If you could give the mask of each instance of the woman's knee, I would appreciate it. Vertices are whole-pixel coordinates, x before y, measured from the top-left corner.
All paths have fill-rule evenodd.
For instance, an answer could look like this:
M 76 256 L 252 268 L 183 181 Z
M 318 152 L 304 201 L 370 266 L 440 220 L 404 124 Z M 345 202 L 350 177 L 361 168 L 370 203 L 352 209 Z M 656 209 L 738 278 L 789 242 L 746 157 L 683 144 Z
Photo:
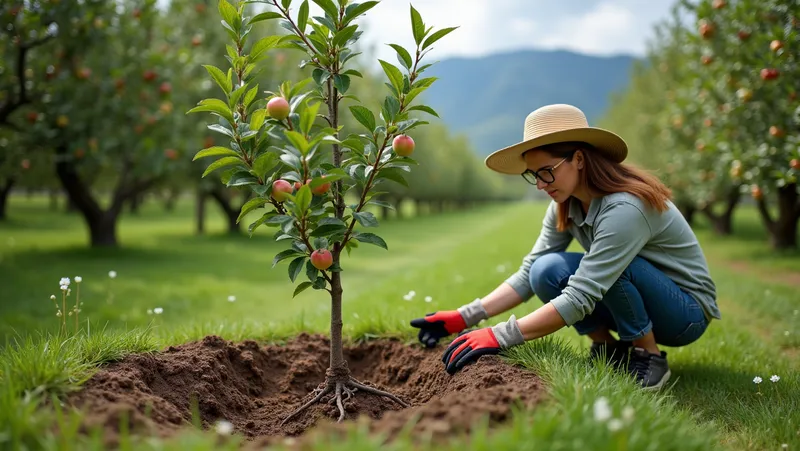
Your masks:
M 553 253 L 544 255 L 535 260 L 530 269 L 529 274 L 529 281 L 532 291 L 544 302 L 548 302 L 560 294 L 562 290 L 561 282 L 571 274 L 569 265 L 561 253 Z

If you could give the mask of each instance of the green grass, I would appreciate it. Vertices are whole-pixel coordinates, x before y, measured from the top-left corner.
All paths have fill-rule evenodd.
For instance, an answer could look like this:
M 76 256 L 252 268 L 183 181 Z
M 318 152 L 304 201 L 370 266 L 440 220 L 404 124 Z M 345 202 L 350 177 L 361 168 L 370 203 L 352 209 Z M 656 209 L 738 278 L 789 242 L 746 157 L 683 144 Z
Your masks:
M 233 340 L 250 339 L 269 341 L 291 337 L 301 331 L 326 332 L 330 324 L 327 293 L 308 290 L 292 301 L 293 285 L 287 280 L 285 263 L 271 270 L 271 258 L 281 249 L 264 230 L 252 238 L 224 236 L 221 217 L 210 218 L 210 236 L 192 236 L 191 204 L 183 203 L 171 215 L 161 212 L 158 204 L 147 204 L 139 217 L 125 216 L 120 229 L 122 250 L 85 250 L 85 233 L 78 217 L 48 212 L 41 199 L 12 198 L 12 224 L 0 225 L 0 287 L 0 331 L 8 342 L 0 360 L 0 426 L 0 444 L 17 439 L 49 449 L 100 449 L 99 442 L 75 438 L 76 416 L 40 406 L 49 396 L 74 389 L 98 364 L 118 359 L 126 353 L 151 351 L 214 333 Z M 468 441 L 456 436 L 446 449 L 592 448 L 599 449 L 703 449 L 779 449 L 785 442 L 792 450 L 800 445 L 800 379 L 797 375 L 800 326 L 800 296 L 792 283 L 775 283 L 775 274 L 800 274 L 800 256 L 795 252 L 777 254 L 769 250 L 755 210 L 744 208 L 737 211 L 735 237 L 714 237 L 702 221 L 697 228 L 717 283 L 723 320 L 714 322 L 703 339 L 686 348 L 666 348 L 675 379 L 670 389 L 655 394 L 641 392 L 622 376 L 601 369 L 587 370 L 579 360 L 589 343 L 568 329 L 508 351 L 508 359 L 537 371 L 548 383 L 552 399 L 532 412 L 521 412 L 499 430 L 479 431 Z M 477 210 L 383 222 L 377 231 L 388 241 L 390 252 L 365 245 L 343 262 L 345 335 L 351 340 L 389 335 L 414 340 L 407 320 L 430 311 L 454 308 L 491 291 L 518 267 L 521 258 L 535 240 L 543 212 L 542 204 L 484 206 Z M 82 318 L 89 317 L 91 333 L 72 339 L 51 335 L 59 327 L 50 293 L 56 295 L 58 278 L 81 275 Z M 408 438 L 387 446 L 354 425 L 344 438 L 319 437 L 313 449 L 408 449 Z M 167 442 L 131 439 L 136 449 L 225 449 L 209 432 L 189 431 Z M 618 418 L 625 406 L 632 406 L 636 418 L 617 432 L 592 417 L 592 406 L 599 397 L 607 397 Z M 488 322 L 504 321 L 511 312 L 522 316 L 540 304 L 534 299 Z M 52 422 L 60 423 L 61 434 L 41 433 Z M 147 308 L 164 307 L 163 315 L 147 315 Z M 402 298 L 410 289 L 418 294 L 409 302 Z M 117 279 L 108 279 L 108 270 L 118 271 Z M 778 383 L 768 381 L 773 373 L 782 377 Z M 752 379 L 760 375 L 765 382 L 757 386 Z

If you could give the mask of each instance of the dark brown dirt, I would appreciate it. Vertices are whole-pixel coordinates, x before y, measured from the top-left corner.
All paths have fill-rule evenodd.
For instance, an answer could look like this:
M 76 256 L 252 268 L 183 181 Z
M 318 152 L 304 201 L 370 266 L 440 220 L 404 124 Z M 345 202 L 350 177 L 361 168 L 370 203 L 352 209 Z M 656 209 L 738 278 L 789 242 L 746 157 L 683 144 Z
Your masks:
M 261 346 L 253 341 L 233 343 L 216 336 L 207 336 L 201 341 L 168 348 L 161 353 L 132 355 L 103 368 L 88 381 L 81 390 L 68 397 L 66 402 L 87 412 L 83 431 L 100 426 L 109 445 L 117 442 L 122 419 L 126 418 L 129 430 L 137 433 L 169 436 L 191 425 L 192 399 L 196 399 L 203 427 L 211 429 L 218 420 L 225 420 L 233 424 L 234 432 L 247 437 L 251 444 L 263 445 L 325 427 L 333 427 L 338 413 L 335 406 L 319 403 L 281 427 L 280 422 L 309 398 L 308 394 L 323 381 L 329 358 L 329 341 L 325 336 L 303 334 L 282 345 Z M 360 391 L 346 403 L 347 421 L 368 415 L 371 430 L 393 437 L 412 419 L 418 419 L 413 429 L 414 436 L 440 438 L 456 432 L 468 432 L 474 423 L 488 414 L 490 425 L 509 419 L 514 404 L 530 408 L 542 399 L 544 393 L 542 381 L 532 372 L 506 364 L 497 356 L 485 356 L 453 376 L 447 374 L 440 359 L 444 347 L 430 350 L 392 340 L 379 340 L 345 348 L 345 356 L 353 376 L 361 382 L 393 393 L 412 406 L 405 410 L 393 401 Z

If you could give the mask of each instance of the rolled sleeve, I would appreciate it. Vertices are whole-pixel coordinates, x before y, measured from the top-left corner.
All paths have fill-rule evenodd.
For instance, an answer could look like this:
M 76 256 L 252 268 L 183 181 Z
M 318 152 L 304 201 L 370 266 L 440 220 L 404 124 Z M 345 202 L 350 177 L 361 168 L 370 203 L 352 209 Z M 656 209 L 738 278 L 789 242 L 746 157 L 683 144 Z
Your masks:
M 601 300 L 627 267 L 651 238 L 652 233 L 646 217 L 639 207 L 627 202 L 618 202 L 610 205 L 598 214 L 594 226 L 594 237 L 590 249 L 583 257 L 575 274 L 570 277 L 566 288 L 551 303 L 568 325 L 572 325 L 593 311 L 597 302 Z
M 543 255 L 553 252 L 561 252 L 567 249 L 573 238 L 571 234 L 567 231 L 557 231 L 557 212 L 558 204 L 552 201 L 547 210 L 542 223 L 542 228 L 538 237 L 530 252 L 523 259 L 521 265 L 517 271 L 505 280 L 519 295 L 525 301 L 529 300 L 535 294 L 530 286 L 529 277 L 530 269 L 534 261 Z

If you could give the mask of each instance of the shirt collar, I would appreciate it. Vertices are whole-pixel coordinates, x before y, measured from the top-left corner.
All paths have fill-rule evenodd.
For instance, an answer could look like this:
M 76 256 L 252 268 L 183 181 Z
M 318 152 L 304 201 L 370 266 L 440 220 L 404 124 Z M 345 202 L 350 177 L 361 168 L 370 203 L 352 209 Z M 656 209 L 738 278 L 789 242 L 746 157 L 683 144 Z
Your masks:
M 599 210 L 601 201 L 603 199 L 595 197 L 591 200 L 589 209 L 585 217 L 583 211 L 580 200 L 571 196 L 569 207 L 568 216 L 578 227 L 585 225 L 593 226 L 594 222 Z

